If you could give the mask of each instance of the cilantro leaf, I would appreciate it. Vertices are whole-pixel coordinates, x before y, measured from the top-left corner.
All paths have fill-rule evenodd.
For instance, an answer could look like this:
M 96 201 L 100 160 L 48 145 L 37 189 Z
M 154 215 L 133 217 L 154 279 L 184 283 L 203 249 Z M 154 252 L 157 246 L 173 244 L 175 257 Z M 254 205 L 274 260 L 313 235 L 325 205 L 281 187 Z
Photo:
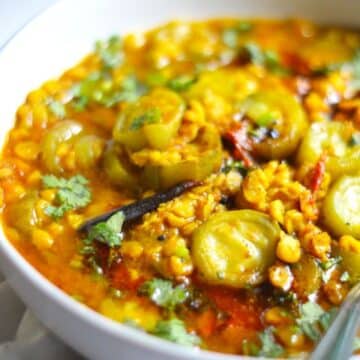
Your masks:
M 248 55 L 251 62 L 258 65 L 264 65 L 264 56 L 263 52 L 260 48 L 256 43 L 248 43 L 243 46 L 243 51 Z
M 90 228 L 87 238 L 83 241 L 87 244 L 91 244 L 94 240 L 105 244 L 110 247 L 119 246 L 121 243 L 123 237 L 122 232 L 122 228 L 125 218 L 123 212 L 119 211 L 113 215 L 105 222 L 101 222 Z
M 228 159 L 223 165 L 222 170 L 222 172 L 227 173 L 228 173 L 233 170 L 238 171 L 241 175 L 246 176 L 249 170 L 244 164 L 242 160 L 238 161 L 232 159 Z
M 111 107 L 122 101 L 130 102 L 134 101 L 146 91 L 145 87 L 141 84 L 138 81 L 134 75 L 128 75 L 120 84 L 116 84 L 111 76 L 108 72 L 94 72 L 72 88 L 71 92 L 73 97 L 72 104 L 75 110 L 79 111 L 83 111 L 90 103 L 94 103 L 102 105 L 106 107 Z
M 130 130 L 138 130 L 142 127 L 147 124 L 152 124 L 160 121 L 161 115 L 161 111 L 157 108 L 151 108 L 139 116 L 135 118 L 130 126 Z
M 244 45 L 241 50 L 249 59 L 251 63 L 262 66 L 266 68 L 270 71 L 276 74 L 281 75 L 288 75 L 291 71 L 282 65 L 280 61 L 279 54 L 272 50 L 264 50 L 255 43 L 251 42 Z
M 173 90 L 178 92 L 187 90 L 188 89 L 196 82 L 196 77 L 189 75 L 181 75 L 172 79 L 168 82 L 168 87 Z
M 285 350 L 276 340 L 274 336 L 272 327 L 267 327 L 262 333 L 258 333 L 258 337 L 260 344 L 246 339 L 243 341 L 242 346 L 244 355 L 247 355 L 259 357 L 276 358 L 285 354 Z
M 114 68 L 121 64 L 122 60 L 123 62 L 122 43 L 120 37 L 116 36 L 111 36 L 108 40 L 102 41 L 97 41 L 95 44 L 95 52 L 101 60 L 105 68 Z
M 357 132 L 353 134 L 349 142 L 350 147 L 351 146 L 355 146 L 360 145 L 360 132 Z
M 184 288 L 180 286 L 174 287 L 173 286 L 171 281 L 155 278 L 144 283 L 140 290 L 141 293 L 149 296 L 151 300 L 155 303 L 160 306 L 171 310 L 175 308 L 175 306 L 182 303 L 186 300 L 187 296 L 187 292 Z
M 263 332 L 258 335 L 261 342 L 261 346 L 259 350 L 258 356 L 261 356 L 275 358 L 283 355 L 284 353 L 284 348 L 279 344 L 276 341 L 273 334 L 273 329 L 270 327 L 266 329 Z
M 154 335 L 164 339 L 170 341 L 186 346 L 191 346 L 200 344 L 200 339 L 196 335 L 188 333 L 185 327 L 184 322 L 177 318 L 173 318 L 169 320 L 162 320 L 158 322 L 155 328 L 152 333 Z
M 88 182 L 87 179 L 80 175 L 73 176 L 69 179 L 59 178 L 53 175 L 44 175 L 42 179 L 44 188 L 52 188 L 57 190 L 55 201 L 58 206 L 49 206 L 44 210 L 48 215 L 57 218 L 61 217 L 68 211 L 84 207 L 90 203 L 91 199 L 91 194 L 87 186 Z
M 331 324 L 336 314 L 337 309 L 332 309 L 326 312 L 322 308 L 321 306 L 315 303 L 311 302 L 306 303 L 301 305 L 300 309 L 300 313 L 301 317 L 297 319 L 297 323 L 306 336 L 313 341 L 316 342 L 320 340 L 322 332 L 327 330 Z
M 320 267 L 325 271 L 330 269 L 334 266 L 338 264 L 342 261 L 342 258 L 339 256 L 331 258 L 329 260 L 322 262 L 319 263 Z
M 61 119 L 63 119 L 66 115 L 66 110 L 63 104 L 60 102 L 53 99 L 50 99 L 48 103 L 48 107 L 49 109 L 53 114 L 55 116 Z
M 254 25 L 248 22 L 242 21 L 233 27 L 227 28 L 223 30 L 222 37 L 223 43 L 227 46 L 231 48 L 236 48 L 238 44 L 238 40 L 240 35 L 244 33 L 246 33 L 252 30 Z
M 323 330 L 323 331 L 327 331 L 335 318 L 335 317 L 337 313 L 337 309 L 335 308 L 333 308 L 331 309 L 320 316 L 319 321 L 320 324 Z
M 223 31 L 222 38 L 223 43 L 227 46 L 231 48 L 236 48 L 238 44 L 239 34 L 238 30 L 235 28 L 228 28 Z

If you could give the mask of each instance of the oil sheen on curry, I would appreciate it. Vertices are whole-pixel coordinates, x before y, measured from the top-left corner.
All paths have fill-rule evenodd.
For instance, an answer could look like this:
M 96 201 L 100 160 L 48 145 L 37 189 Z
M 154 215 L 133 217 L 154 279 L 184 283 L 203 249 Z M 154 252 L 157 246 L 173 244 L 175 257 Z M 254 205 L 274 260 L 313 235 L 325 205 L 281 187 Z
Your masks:
M 303 20 L 281 21 L 221 19 L 202 22 L 172 22 L 144 33 L 136 33 L 96 42 L 93 52 L 59 78 L 45 82 L 40 88 L 31 92 L 17 111 L 15 124 L 3 149 L 0 166 L 2 221 L 6 235 L 22 255 L 48 279 L 75 299 L 105 316 L 172 342 L 219 352 L 270 357 L 285 357 L 304 354 L 312 349 L 327 329 L 352 285 L 360 279 L 360 34 L 352 30 L 318 26 Z

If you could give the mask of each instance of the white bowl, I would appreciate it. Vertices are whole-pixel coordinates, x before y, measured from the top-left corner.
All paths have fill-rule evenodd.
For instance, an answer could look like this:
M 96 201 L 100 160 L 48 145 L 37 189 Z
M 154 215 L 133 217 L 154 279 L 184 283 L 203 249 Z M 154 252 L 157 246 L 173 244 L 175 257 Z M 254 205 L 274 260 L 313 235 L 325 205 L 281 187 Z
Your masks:
M 360 1 L 354 0 L 189 0 L 134 0 L 130 1 L 114 0 L 64 0 L 57 3 L 32 21 L 7 44 L 0 54 L 0 109 L 1 119 L 0 144 L 4 141 L 7 131 L 12 127 L 15 111 L 30 90 L 38 87 L 46 80 L 57 76 L 80 60 L 91 48 L 94 40 L 116 33 L 123 33 L 151 27 L 174 18 L 199 18 L 229 16 L 286 17 L 304 17 L 320 22 L 333 23 L 352 26 L 360 24 Z M 20 256 L 1 231 L 0 236 L 0 266 L 7 279 L 24 301 L 45 325 L 71 346 L 90 359 L 105 360 L 122 359 L 173 360 L 197 359 L 201 360 L 244 359 L 246 357 L 218 354 L 180 346 L 153 337 L 109 320 L 77 302 L 50 283 Z

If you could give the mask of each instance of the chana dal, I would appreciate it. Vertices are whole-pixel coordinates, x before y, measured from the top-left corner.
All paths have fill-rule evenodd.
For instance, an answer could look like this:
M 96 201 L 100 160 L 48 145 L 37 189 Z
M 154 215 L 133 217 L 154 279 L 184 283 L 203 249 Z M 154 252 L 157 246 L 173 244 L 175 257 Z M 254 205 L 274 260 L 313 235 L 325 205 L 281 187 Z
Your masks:
M 4 231 L 17 250 L 44 276 L 75 299 L 108 317 L 173 342 L 220 352 L 271 357 L 287 357 L 309 352 L 329 326 L 339 306 L 360 274 L 360 34 L 353 30 L 318 26 L 303 20 L 284 21 L 222 19 L 203 22 L 172 22 L 144 33 L 136 33 L 97 42 L 93 52 L 57 79 L 48 81 L 30 93 L 17 111 L 16 120 L 3 149 L 0 166 L 0 196 Z M 86 223 L 103 214 L 102 218 Z

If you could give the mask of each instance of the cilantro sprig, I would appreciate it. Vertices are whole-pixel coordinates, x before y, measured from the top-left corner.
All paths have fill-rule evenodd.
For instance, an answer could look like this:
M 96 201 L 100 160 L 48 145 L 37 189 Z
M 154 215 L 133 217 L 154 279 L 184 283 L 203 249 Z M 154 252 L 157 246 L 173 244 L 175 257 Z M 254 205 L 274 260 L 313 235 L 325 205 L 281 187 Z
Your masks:
M 137 78 L 133 75 L 129 75 L 119 84 L 116 85 L 111 75 L 107 72 L 94 72 L 72 88 L 71 92 L 73 97 L 72 104 L 76 111 L 83 111 L 89 104 L 93 103 L 105 106 L 110 108 L 118 103 L 123 101 L 128 102 L 133 102 L 144 93 L 145 89 L 143 85 L 138 82 Z
M 229 28 L 227 28 L 223 31 L 222 36 L 222 40 L 225 45 L 231 48 L 236 48 L 238 44 L 239 37 L 243 34 L 250 32 L 253 28 L 254 25 L 252 23 L 244 21 L 241 21 L 234 26 Z
M 49 99 L 48 102 L 48 107 L 52 114 L 57 117 L 61 119 L 65 118 L 66 114 L 66 110 L 64 104 L 59 101 L 53 99 Z
M 179 286 L 173 287 L 172 281 L 156 278 L 155 278 L 144 283 L 140 289 L 140 293 L 146 295 L 156 304 L 160 306 L 169 310 L 173 310 L 177 305 L 183 303 L 187 298 L 188 294 L 185 288 Z
M 315 342 L 320 340 L 322 333 L 328 329 L 332 322 L 336 314 L 337 310 L 335 309 L 331 309 L 328 311 L 323 310 L 321 306 L 313 302 L 308 302 L 300 306 L 300 317 L 297 321 L 297 323 L 306 336 L 311 340 Z
M 279 75 L 285 75 L 289 74 L 290 70 L 284 67 L 281 63 L 280 58 L 278 53 L 273 50 L 263 49 L 255 42 L 246 43 L 240 50 L 242 54 L 246 55 L 249 59 L 251 63 L 262 66 L 266 68 L 270 71 Z
M 114 68 L 118 66 L 122 63 L 123 59 L 122 44 L 121 38 L 118 36 L 111 36 L 108 40 L 100 41 L 95 42 L 95 52 L 99 57 L 101 59 L 102 63 L 105 68 Z
M 87 186 L 88 180 L 81 175 L 77 175 L 67 179 L 50 175 L 44 175 L 42 178 L 43 187 L 47 189 L 57 189 L 55 200 L 56 206 L 52 205 L 45 208 L 46 214 L 56 219 L 61 218 L 68 211 L 84 207 L 90 203 L 91 199 L 91 193 Z
M 175 91 L 179 92 L 188 90 L 197 80 L 195 76 L 189 75 L 181 75 L 169 80 L 168 85 L 169 88 Z
M 125 219 L 124 213 L 120 211 L 110 217 L 107 221 L 99 223 L 91 227 L 86 238 L 84 242 L 87 246 L 91 246 L 95 240 L 105 244 L 111 247 L 119 246 L 123 238 L 122 229 L 123 224 Z
M 272 358 L 276 358 L 284 355 L 285 351 L 283 347 L 277 342 L 274 336 L 274 331 L 273 327 L 268 327 L 262 332 L 258 333 L 258 339 L 259 343 L 251 342 L 253 341 L 244 340 L 242 344 L 243 349 L 243 353 L 247 355 L 263 357 Z
M 200 341 L 199 337 L 195 335 L 190 333 L 186 330 L 184 322 L 182 320 L 175 318 L 171 318 L 173 319 L 159 321 L 156 326 L 152 333 L 154 335 L 169 341 L 186 346 L 190 346 L 199 345 Z

